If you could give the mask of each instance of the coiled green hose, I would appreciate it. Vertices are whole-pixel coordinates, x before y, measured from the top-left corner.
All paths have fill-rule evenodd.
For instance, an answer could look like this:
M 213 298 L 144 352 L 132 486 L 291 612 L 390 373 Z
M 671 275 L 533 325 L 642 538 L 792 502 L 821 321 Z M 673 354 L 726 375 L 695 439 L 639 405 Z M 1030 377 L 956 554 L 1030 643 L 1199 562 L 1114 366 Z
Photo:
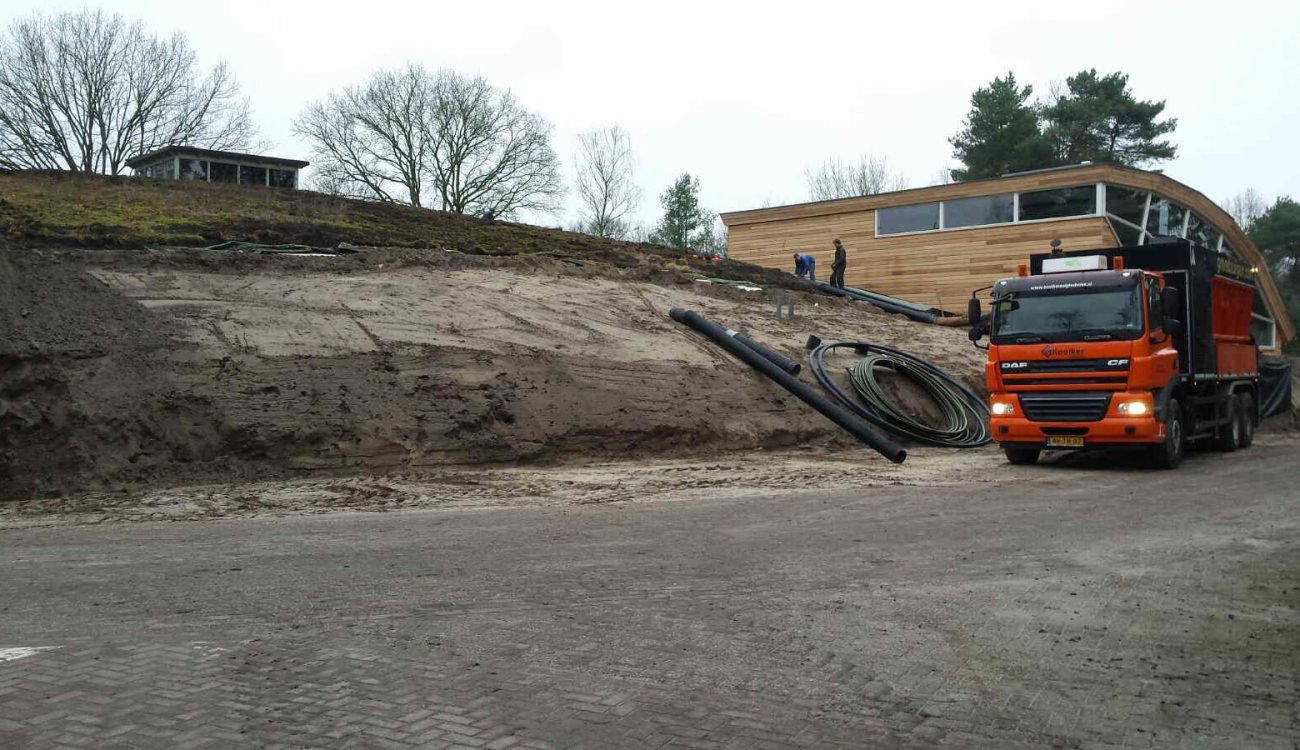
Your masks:
M 818 382 L 844 406 L 870 422 L 900 436 L 928 444 L 946 447 L 974 447 L 990 442 L 988 409 L 983 400 L 938 368 L 906 352 L 865 342 L 831 342 L 818 344 L 808 355 L 809 366 Z M 904 413 L 882 387 L 876 376 L 880 370 L 888 370 L 919 385 L 933 400 L 942 416 L 938 424 L 926 424 Z M 848 368 L 850 384 L 858 398 L 853 398 L 835 383 L 826 372 L 824 354 L 836 348 L 849 348 L 862 357 Z

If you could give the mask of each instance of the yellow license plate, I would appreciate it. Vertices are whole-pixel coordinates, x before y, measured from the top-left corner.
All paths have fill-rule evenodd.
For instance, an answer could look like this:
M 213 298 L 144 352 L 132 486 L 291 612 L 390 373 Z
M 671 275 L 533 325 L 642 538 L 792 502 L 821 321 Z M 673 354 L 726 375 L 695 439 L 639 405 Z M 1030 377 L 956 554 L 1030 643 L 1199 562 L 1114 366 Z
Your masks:
M 1047 446 L 1052 447 L 1062 447 L 1079 448 L 1084 447 L 1084 441 L 1083 437 L 1077 436 L 1052 436 L 1047 438 Z

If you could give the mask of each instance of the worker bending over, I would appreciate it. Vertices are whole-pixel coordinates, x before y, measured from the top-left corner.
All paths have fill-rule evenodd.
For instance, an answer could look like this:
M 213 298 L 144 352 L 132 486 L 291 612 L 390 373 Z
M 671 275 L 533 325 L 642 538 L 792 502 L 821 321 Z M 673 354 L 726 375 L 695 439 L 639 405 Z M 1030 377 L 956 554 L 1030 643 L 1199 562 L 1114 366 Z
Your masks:
M 793 255 L 795 263 L 795 275 L 802 278 L 806 275 L 812 282 L 816 283 L 815 272 L 815 259 L 813 255 L 806 253 L 802 254 L 797 253 Z

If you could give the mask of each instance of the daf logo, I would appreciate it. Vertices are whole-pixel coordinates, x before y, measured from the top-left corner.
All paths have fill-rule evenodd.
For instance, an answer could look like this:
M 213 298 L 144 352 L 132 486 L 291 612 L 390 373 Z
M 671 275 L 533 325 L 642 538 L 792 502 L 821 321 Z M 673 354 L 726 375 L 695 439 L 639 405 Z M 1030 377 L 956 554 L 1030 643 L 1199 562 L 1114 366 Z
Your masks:
M 1107 366 L 1124 366 L 1128 364 L 1129 360 L 1127 359 L 1111 359 L 1107 361 Z
M 1028 362 L 1002 362 L 1002 369 L 1010 370 L 1011 369 L 1017 369 L 1026 368 L 1030 365 Z

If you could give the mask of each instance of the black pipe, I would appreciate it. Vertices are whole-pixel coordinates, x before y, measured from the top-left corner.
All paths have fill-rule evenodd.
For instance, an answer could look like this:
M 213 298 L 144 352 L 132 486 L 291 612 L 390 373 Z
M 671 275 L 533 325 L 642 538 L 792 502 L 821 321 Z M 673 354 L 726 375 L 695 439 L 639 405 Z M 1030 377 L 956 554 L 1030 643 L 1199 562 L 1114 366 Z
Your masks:
M 823 282 L 817 282 L 816 287 L 824 293 L 865 302 L 890 313 L 903 315 L 914 321 L 928 323 L 934 323 L 937 316 L 932 313 L 922 312 L 845 290 Z
M 733 355 L 778 384 L 857 438 L 895 463 L 902 463 L 907 455 L 905 449 L 894 441 L 874 431 L 866 422 L 823 397 L 809 386 L 801 382 L 752 349 L 730 336 L 725 328 L 703 318 L 695 312 L 673 307 L 668 314 L 672 319 L 690 327 L 710 338 Z
M 801 364 L 774 351 L 762 344 L 740 333 L 730 329 L 726 329 L 726 333 L 736 340 L 747 346 L 790 375 L 797 376 L 802 368 Z

